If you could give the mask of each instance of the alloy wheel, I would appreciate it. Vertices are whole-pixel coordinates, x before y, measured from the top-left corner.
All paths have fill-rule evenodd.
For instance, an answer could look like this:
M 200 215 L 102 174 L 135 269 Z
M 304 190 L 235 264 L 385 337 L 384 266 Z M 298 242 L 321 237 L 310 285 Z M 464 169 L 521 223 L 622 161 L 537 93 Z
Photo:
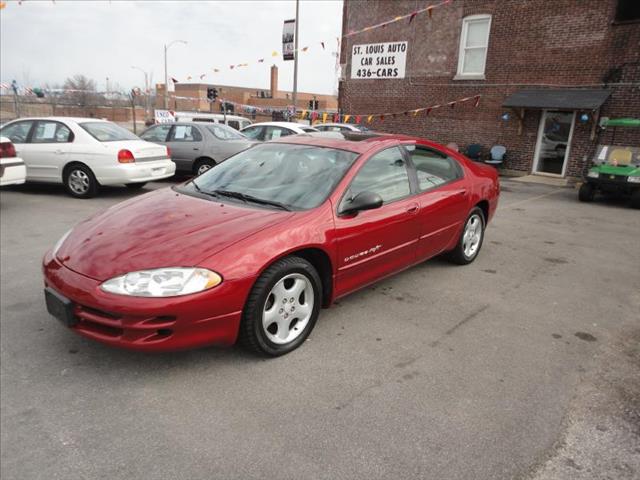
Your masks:
M 262 326 L 266 337 L 275 344 L 282 345 L 292 342 L 302 334 L 312 316 L 314 304 L 314 292 L 312 283 L 306 276 L 298 273 L 292 273 L 281 278 L 273 287 L 268 295 L 263 309 L 262 320 Z
M 71 172 L 68 178 L 68 184 L 70 189 L 75 193 L 79 195 L 84 195 L 89 191 L 90 187 L 90 179 L 88 175 L 83 171 L 78 169 Z
M 462 243 L 464 253 L 467 258 L 472 258 L 477 253 L 482 239 L 483 227 L 482 220 L 478 214 L 472 214 L 469 218 L 465 226 Z

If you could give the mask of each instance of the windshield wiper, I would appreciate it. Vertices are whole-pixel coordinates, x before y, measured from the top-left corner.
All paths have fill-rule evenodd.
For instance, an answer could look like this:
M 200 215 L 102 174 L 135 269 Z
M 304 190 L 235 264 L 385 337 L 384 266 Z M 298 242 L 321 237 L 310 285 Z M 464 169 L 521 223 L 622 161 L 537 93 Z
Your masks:
M 193 185 L 198 192 L 204 195 L 208 195 L 211 196 L 216 197 L 220 196 L 215 192 L 211 192 L 207 191 L 201 189 L 195 181 L 195 179 L 193 179 L 188 182 L 189 183 L 193 184 Z
M 272 200 L 263 199 L 239 192 L 234 191 L 222 190 L 215 190 L 212 193 L 222 196 L 226 196 L 232 198 L 236 198 L 247 202 L 247 201 L 260 204 L 274 206 L 283 210 L 291 211 L 291 208 L 284 204 L 280 202 Z

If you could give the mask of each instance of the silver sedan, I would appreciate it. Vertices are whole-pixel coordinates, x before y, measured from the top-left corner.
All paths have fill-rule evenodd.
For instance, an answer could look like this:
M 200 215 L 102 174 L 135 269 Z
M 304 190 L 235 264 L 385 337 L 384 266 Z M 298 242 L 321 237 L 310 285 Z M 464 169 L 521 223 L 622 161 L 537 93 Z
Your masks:
M 170 148 L 171 158 L 175 163 L 178 171 L 189 172 L 198 175 L 235 154 L 248 148 L 256 142 L 247 138 L 242 134 L 227 126 L 215 123 L 195 122 L 180 122 L 176 123 L 154 125 L 141 134 L 141 138 L 148 141 L 165 145 Z

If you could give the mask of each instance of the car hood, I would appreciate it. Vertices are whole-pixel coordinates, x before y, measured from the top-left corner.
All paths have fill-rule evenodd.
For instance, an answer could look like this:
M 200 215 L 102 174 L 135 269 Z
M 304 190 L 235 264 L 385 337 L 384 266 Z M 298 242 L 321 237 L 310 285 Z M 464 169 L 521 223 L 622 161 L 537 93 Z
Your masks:
M 173 266 L 195 266 L 208 257 L 267 227 L 281 222 L 293 214 L 288 212 L 238 206 L 185 195 L 168 188 L 140 196 L 114 206 L 78 224 L 60 247 L 56 255 L 58 260 L 68 268 L 88 277 L 101 281 L 129 272 L 146 269 Z

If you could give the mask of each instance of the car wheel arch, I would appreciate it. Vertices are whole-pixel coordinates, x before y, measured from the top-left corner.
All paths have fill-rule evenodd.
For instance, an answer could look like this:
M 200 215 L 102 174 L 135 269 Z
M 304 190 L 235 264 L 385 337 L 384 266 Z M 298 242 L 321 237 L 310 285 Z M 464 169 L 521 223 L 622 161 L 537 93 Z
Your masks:
M 218 163 L 215 159 L 210 157 L 211 156 L 200 156 L 193 161 L 193 172 L 196 173 L 199 167 L 202 163 L 209 162 L 213 163 L 215 165 L 219 164 Z
M 92 168 L 88 165 L 87 164 L 80 161 L 71 161 L 67 163 L 66 163 L 62 169 L 61 174 L 61 182 L 64 184 L 65 177 L 68 171 L 75 166 L 79 166 L 84 167 L 90 170 L 98 184 L 100 183 L 97 178 Z
M 474 206 L 480 208 L 484 216 L 485 225 L 489 220 L 489 203 L 487 199 L 479 201 Z

